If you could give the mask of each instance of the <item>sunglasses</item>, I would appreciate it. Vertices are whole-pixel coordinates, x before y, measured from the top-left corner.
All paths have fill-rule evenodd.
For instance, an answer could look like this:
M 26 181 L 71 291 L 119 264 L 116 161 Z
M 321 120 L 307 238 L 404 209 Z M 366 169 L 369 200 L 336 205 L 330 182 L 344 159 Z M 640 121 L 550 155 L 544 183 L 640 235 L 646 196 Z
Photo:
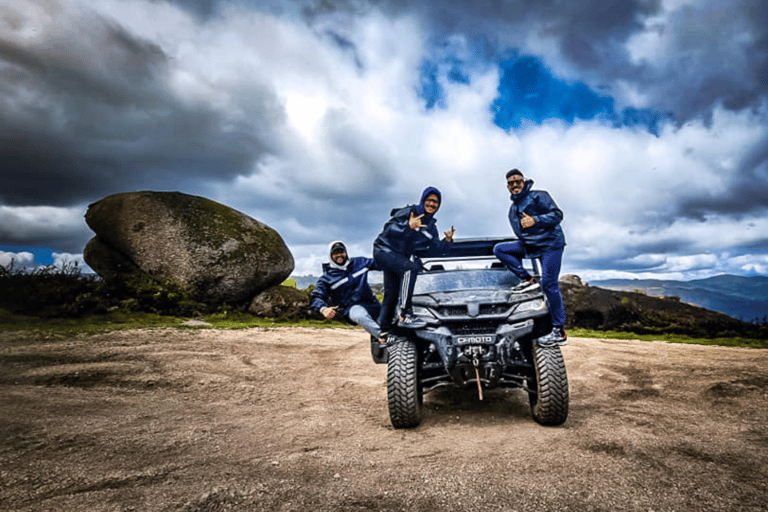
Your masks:
M 507 182 L 509 187 L 510 186 L 520 185 L 524 183 L 524 180 L 520 179 L 521 180 L 510 180 Z

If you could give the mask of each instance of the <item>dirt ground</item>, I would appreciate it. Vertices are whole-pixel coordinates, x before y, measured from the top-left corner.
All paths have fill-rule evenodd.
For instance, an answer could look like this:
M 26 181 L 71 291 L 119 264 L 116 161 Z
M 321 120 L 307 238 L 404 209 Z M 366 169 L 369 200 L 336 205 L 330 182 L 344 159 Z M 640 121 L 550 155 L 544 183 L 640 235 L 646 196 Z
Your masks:
M 569 418 L 562 427 L 543 427 L 532 421 L 527 396 L 522 390 L 485 390 L 482 402 L 476 390 L 427 393 L 423 425 L 411 430 L 394 430 L 389 423 L 386 395 L 386 366 L 372 364 L 367 335 L 361 329 L 258 328 L 247 330 L 175 329 L 127 331 L 65 339 L 48 339 L 23 333 L 0 333 L 0 511 L 474 511 L 702 511 L 768 510 L 768 355 L 767 351 L 645 342 L 572 338 L 564 351 L 571 398 Z

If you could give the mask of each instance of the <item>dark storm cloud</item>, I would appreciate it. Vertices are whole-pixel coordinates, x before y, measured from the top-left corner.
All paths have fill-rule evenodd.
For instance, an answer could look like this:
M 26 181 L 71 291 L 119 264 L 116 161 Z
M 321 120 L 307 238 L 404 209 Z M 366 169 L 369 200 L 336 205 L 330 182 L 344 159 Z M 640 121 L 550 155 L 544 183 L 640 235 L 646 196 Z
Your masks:
M 741 244 L 733 247 L 740 252 L 742 251 L 749 252 L 755 254 L 768 254 L 768 236 L 764 236 L 761 238 L 751 240 L 747 243 Z M 748 229 L 753 229 L 754 226 L 748 226 Z
M 73 222 L 73 219 L 56 219 L 56 212 L 50 212 L 43 223 L 25 222 L 16 215 L 0 209 L 0 244 L 17 245 L 23 247 L 55 247 L 57 252 L 81 253 L 86 242 L 93 236 L 93 232 L 88 228 L 84 221 L 80 222 Z M 83 217 L 78 213 L 78 220 Z M 85 207 L 81 214 L 85 213 Z
M 170 2 L 179 6 L 202 19 L 207 19 L 211 17 L 216 13 L 217 7 L 221 2 L 218 0 L 170 0 Z M 157 2 L 162 0 L 151 0 Z
M 612 95 L 611 85 L 620 79 L 633 86 L 650 101 L 642 107 L 665 113 L 671 112 L 679 124 L 694 118 L 708 119 L 714 108 L 721 105 L 730 110 L 759 106 L 768 94 L 768 4 L 763 0 L 738 0 L 730 2 L 707 0 L 681 7 L 668 18 L 646 29 L 645 21 L 661 13 L 661 2 L 657 0 L 614 1 L 596 0 L 565 2 L 557 0 L 517 1 L 489 0 L 465 0 L 449 2 L 411 2 L 392 0 L 372 3 L 397 13 L 412 11 L 420 14 L 437 39 L 453 34 L 467 35 L 480 53 L 496 46 L 501 52 L 523 48 L 527 34 L 533 30 L 556 41 L 562 55 L 595 92 Z M 656 31 L 664 45 L 660 62 L 633 61 L 626 45 L 632 36 L 645 30 Z M 547 56 L 536 55 L 548 65 L 553 64 Z
M 89 13 L 85 13 L 68 28 L 50 35 L 44 43 L 30 46 L 22 35 L 13 40 L 0 40 L 0 59 L 11 65 L 3 68 L 4 93 L 12 93 L 16 87 L 35 86 L 45 87 L 50 94 L 69 95 L 86 98 L 110 105 L 123 105 L 158 101 L 154 89 L 166 68 L 167 57 L 159 47 L 149 42 L 139 40 L 114 23 Z M 64 13 L 58 10 L 50 13 L 54 17 L 65 17 Z
M 664 68 L 644 67 L 637 81 L 655 91 L 658 102 L 667 101 L 674 109 L 679 119 L 684 120 L 696 117 L 708 118 L 713 108 L 719 104 L 732 111 L 759 105 L 768 95 L 768 4 L 761 0 L 744 0 L 732 2 L 713 1 L 697 5 L 685 6 L 673 14 L 668 26 L 660 27 L 670 44 L 670 56 Z
M 611 85 L 620 80 L 634 87 L 649 103 L 642 105 L 622 105 L 622 109 L 644 108 L 660 112 L 681 124 L 693 118 L 709 119 L 713 110 L 721 105 L 730 111 L 759 106 L 768 95 L 768 3 L 763 0 L 704 0 L 680 7 L 667 18 L 653 17 L 663 15 L 662 0 L 592 0 L 564 2 L 560 0 L 457 0 L 449 2 L 432 0 L 421 2 L 406 0 L 304 0 L 299 8 L 308 20 L 337 11 L 359 14 L 374 8 L 392 15 L 416 14 L 430 28 L 432 41 L 439 45 L 447 37 L 454 34 L 467 36 L 477 53 L 491 60 L 499 60 L 499 53 L 522 50 L 531 31 L 556 42 L 561 55 L 596 94 L 615 95 Z M 627 45 L 632 37 L 645 31 L 658 34 L 663 45 L 660 61 L 633 60 Z M 259 5 L 259 9 L 272 10 L 280 3 L 274 0 Z M 552 56 L 535 55 L 549 67 Z
M 547 33 L 558 36 L 561 40 L 561 50 L 566 57 L 584 69 L 598 69 L 612 65 L 614 60 L 624 61 L 627 56 L 622 47 L 628 36 L 642 28 L 641 21 L 643 17 L 657 13 L 661 4 L 658 0 L 644 1 L 611 1 L 594 0 L 586 2 L 549 2 L 541 12 Z
M 524 39 L 527 29 L 534 28 L 541 30 L 544 34 L 560 39 L 563 53 L 576 63 L 587 69 L 600 65 L 607 54 L 615 51 L 615 43 L 622 42 L 641 27 L 642 17 L 658 13 L 660 6 L 660 0 L 617 0 L 613 1 L 597 0 L 566 2 L 559 0 L 463 0 L 448 2 L 433 1 L 427 2 L 405 2 L 394 0 L 390 2 L 373 2 L 377 5 L 386 4 L 398 12 L 409 10 L 421 13 L 426 21 L 432 25 L 437 33 L 464 33 L 471 36 L 477 36 L 481 34 L 492 39 L 492 45 L 500 40 L 513 41 L 516 34 Z
M 244 91 L 234 100 L 243 111 L 251 114 L 235 121 L 207 106 L 181 103 L 169 90 L 169 58 L 157 45 L 133 36 L 115 23 L 88 12 L 82 12 L 80 17 L 71 21 L 75 30 L 63 30 L 38 45 L 22 44 L 9 39 L 0 39 L 0 117 L 0 170 L 4 182 L 0 192 L 0 203 L 10 205 L 69 205 L 133 187 L 178 188 L 181 180 L 227 179 L 247 171 L 256 159 L 276 143 L 270 137 L 282 114 L 268 91 Z
M 685 6 L 673 14 L 668 24 L 657 27 L 668 46 L 663 49 L 667 53 L 661 63 L 631 62 L 624 45 L 629 37 L 641 28 L 638 16 L 652 15 L 658 11 L 658 2 L 626 3 L 632 8 L 601 10 L 598 1 L 589 6 L 574 2 L 568 4 L 574 9 L 553 28 L 562 32 L 561 51 L 585 72 L 593 73 L 592 84 L 609 83 L 619 78 L 633 84 L 654 101 L 650 107 L 662 111 L 671 111 L 680 123 L 693 118 L 709 118 L 713 109 L 721 104 L 727 109 L 737 110 L 761 104 L 768 92 L 768 4 L 761 0 L 745 0 L 727 3 L 713 0 Z
M 633 261 L 631 255 L 621 255 L 613 257 L 590 258 L 581 260 L 575 259 L 573 254 L 569 255 L 571 263 L 579 268 L 609 269 L 622 272 L 646 272 L 661 268 L 664 264 L 663 260 L 653 262 L 643 261 Z
M 768 214 L 768 136 L 753 146 L 753 150 L 745 156 L 741 166 L 736 173 L 722 174 L 726 179 L 722 185 L 713 183 L 713 194 L 707 197 L 698 196 L 694 197 L 681 197 L 679 207 L 679 214 L 687 218 L 702 219 L 712 215 L 734 217 L 738 218 L 757 213 Z

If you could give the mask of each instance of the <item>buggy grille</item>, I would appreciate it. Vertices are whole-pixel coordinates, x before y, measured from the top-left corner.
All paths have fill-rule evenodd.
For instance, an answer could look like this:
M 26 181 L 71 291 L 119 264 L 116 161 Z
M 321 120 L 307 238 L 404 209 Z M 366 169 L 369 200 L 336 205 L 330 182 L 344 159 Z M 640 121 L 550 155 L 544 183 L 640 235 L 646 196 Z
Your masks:
M 469 314 L 467 305 L 456 305 L 454 306 L 443 306 L 438 308 L 437 311 L 438 315 L 444 318 L 449 317 L 465 317 Z M 510 309 L 510 305 L 505 303 L 500 304 L 480 304 L 478 312 L 479 315 L 503 315 L 508 313 Z
M 458 323 L 449 326 L 450 331 L 455 335 L 467 335 L 490 334 L 495 334 L 499 325 L 499 322 L 475 322 L 471 323 Z
M 467 316 L 467 310 L 466 306 L 443 306 L 438 309 L 439 315 L 443 317 L 460 316 Z
M 510 307 L 508 304 L 484 304 L 486 305 L 481 305 L 479 311 L 480 315 L 498 315 L 505 314 L 509 311 Z

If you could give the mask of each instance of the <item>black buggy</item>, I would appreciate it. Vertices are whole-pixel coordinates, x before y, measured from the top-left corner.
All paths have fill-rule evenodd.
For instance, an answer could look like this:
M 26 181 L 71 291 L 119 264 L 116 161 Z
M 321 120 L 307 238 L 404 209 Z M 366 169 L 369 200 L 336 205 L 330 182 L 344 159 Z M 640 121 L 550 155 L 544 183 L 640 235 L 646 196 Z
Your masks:
M 374 362 L 388 364 L 387 389 L 390 420 L 395 428 L 415 427 L 421 423 L 423 393 L 442 387 L 461 388 L 476 387 L 481 401 L 483 390 L 501 387 L 523 389 L 528 393 L 533 419 L 543 425 L 552 426 L 564 423 L 568 415 L 569 395 L 565 363 L 558 344 L 543 346 L 536 341 L 551 331 L 552 327 L 547 301 L 540 287 L 531 292 L 514 294 L 509 290 L 520 281 L 493 256 L 493 246 L 511 239 L 472 239 L 455 241 L 446 255 L 421 254 L 424 269 L 418 276 L 413 297 L 414 315 L 426 321 L 427 326 L 419 329 L 399 329 L 390 334 L 385 349 L 372 342 Z

